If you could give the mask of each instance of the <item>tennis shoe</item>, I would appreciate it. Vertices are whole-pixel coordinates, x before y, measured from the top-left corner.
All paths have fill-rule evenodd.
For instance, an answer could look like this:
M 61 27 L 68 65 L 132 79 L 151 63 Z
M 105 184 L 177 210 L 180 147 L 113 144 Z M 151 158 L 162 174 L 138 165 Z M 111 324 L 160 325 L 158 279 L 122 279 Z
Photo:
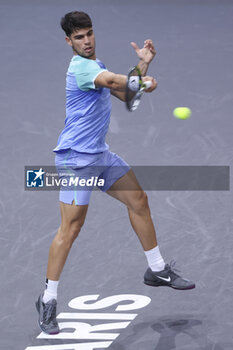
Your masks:
M 144 275 L 144 283 L 148 285 L 157 287 L 160 286 L 167 286 L 175 289 L 182 290 L 187 290 L 195 288 L 195 283 L 184 278 L 179 275 L 174 271 L 178 271 L 178 270 L 174 268 L 175 263 L 171 262 L 170 264 L 166 264 L 164 270 L 156 272 L 152 271 L 151 268 L 148 268 Z
M 37 302 L 36 303 L 36 308 L 38 312 L 39 316 L 38 322 L 39 326 L 43 332 L 44 332 L 51 335 L 54 334 L 58 334 L 59 332 L 59 328 L 58 323 L 56 319 L 56 311 L 57 301 L 54 299 L 50 300 L 46 303 L 43 302 L 43 292 L 39 297 Z

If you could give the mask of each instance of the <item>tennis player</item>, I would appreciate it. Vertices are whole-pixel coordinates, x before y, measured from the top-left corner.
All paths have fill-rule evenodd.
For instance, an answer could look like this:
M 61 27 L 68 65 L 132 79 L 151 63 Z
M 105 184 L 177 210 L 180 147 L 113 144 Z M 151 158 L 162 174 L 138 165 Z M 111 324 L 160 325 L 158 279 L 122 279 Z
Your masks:
M 71 46 L 73 54 L 67 73 L 66 84 L 66 113 L 65 126 L 59 137 L 57 147 L 53 150 L 56 154 L 55 162 L 57 169 L 69 171 L 60 176 L 68 177 L 70 169 L 74 172 L 76 177 L 83 176 L 87 178 L 93 175 L 102 180 L 101 190 L 125 204 L 127 208 L 130 222 L 140 241 L 148 262 L 148 267 L 143 278 L 145 283 L 152 286 L 168 286 L 176 289 L 185 290 L 195 288 L 194 283 L 181 277 L 175 272 L 171 264 L 165 264 L 157 243 L 155 230 L 151 217 L 146 193 L 142 189 L 129 165 L 119 156 L 109 150 L 109 146 L 105 142 L 105 137 L 108 130 L 111 110 L 111 94 L 123 101 L 125 100 L 125 90 L 127 78 L 125 75 L 115 74 L 107 70 L 104 64 L 96 57 L 95 46 L 95 37 L 90 17 L 86 13 L 74 11 L 66 14 L 61 20 L 61 27 L 65 31 L 67 44 Z M 48 334 L 55 334 L 59 332 L 59 328 L 56 318 L 57 292 L 60 276 L 70 250 L 84 223 L 92 190 L 81 189 L 73 185 L 69 190 L 61 189 L 59 195 L 61 215 L 61 224 L 50 248 L 48 262 L 45 291 L 39 296 L 36 306 L 39 316 L 39 325 L 42 331 Z M 139 59 L 138 65 L 144 80 L 150 80 L 153 85 L 145 92 L 152 92 L 157 86 L 156 80 L 152 77 L 146 76 L 147 70 L 156 53 L 152 40 L 145 40 L 143 48 L 139 49 L 136 43 L 131 43 Z

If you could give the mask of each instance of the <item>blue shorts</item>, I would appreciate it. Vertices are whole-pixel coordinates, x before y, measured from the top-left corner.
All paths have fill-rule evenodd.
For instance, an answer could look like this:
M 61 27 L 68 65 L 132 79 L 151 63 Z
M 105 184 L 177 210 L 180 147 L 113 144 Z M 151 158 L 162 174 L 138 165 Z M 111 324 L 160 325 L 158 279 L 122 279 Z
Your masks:
M 117 180 L 123 176 L 130 170 L 130 166 L 120 157 L 114 153 L 107 150 L 103 152 L 94 154 L 88 153 L 81 153 L 71 149 L 56 152 L 55 162 L 61 184 L 59 198 L 60 201 L 71 205 L 74 199 L 75 205 L 85 205 L 89 203 L 91 194 L 94 186 L 98 187 L 105 193 Z

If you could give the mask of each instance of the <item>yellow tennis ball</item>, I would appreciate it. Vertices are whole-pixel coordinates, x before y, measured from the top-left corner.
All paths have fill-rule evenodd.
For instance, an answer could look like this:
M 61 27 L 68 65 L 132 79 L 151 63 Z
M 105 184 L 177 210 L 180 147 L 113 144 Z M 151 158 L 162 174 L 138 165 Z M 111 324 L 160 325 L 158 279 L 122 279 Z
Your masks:
M 192 113 L 190 108 L 186 107 L 178 107 L 173 110 L 173 114 L 176 118 L 185 120 L 186 119 L 190 118 L 190 117 Z

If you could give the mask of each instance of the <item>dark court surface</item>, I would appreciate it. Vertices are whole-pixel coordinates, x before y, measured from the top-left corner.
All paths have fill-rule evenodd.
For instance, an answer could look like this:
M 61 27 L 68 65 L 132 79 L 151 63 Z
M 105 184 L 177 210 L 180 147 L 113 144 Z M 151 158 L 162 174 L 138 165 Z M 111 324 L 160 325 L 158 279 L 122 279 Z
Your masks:
M 64 124 L 65 112 L 65 74 L 72 54 L 64 39 L 64 35 L 59 26 L 60 16 L 72 10 L 84 10 L 92 16 L 97 42 L 97 55 L 112 72 L 124 73 L 138 61 L 129 41 L 136 41 L 140 47 L 146 38 L 153 39 L 158 53 L 148 72 L 158 79 L 158 89 L 150 95 L 146 94 L 137 112 L 129 113 L 121 102 L 113 99 L 112 118 L 107 140 L 111 149 L 133 166 L 228 166 L 232 166 L 233 47 L 233 2 L 225 0 L 149 0 L 143 1 L 75 0 L 0 0 L 0 7 L 1 117 L 0 138 L 1 156 L 0 217 L 1 221 L 0 242 L 1 272 L 0 301 L 0 350 L 44 349 L 49 350 L 91 350 L 94 341 L 96 348 L 115 350 L 198 350 L 233 350 L 233 279 L 232 190 L 220 191 L 147 191 L 161 252 L 167 262 L 174 258 L 183 275 L 196 281 L 196 289 L 185 292 L 145 286 L 142 282 L 147 265 L 143 251 L 130 225 L 125 207 L 99 191 L 93 192 L 85 225 L 70 254 L 59 285 L 58 310 L 63 327 L 60 338 L 43 338 L 37 325 L 37 316 L 34 303 L 44 286 L 49 246 L 60 223 L 58 191 L 24 191 L 24 167 L 32 165 L 54 165 L 53 149 Z M 74 331 L 78 321 L 93 326 L 116 323 L 115 329 L 93 331 L 95 339 Z M 105 301 L 100 309 L 91 308 L 97 301 L 90 300 L 85 304 L 89 309 L 72 308 L 67 304 L 73 299 L 91 295 Z M 171 111 L 178 106 L 189 106 L 192 110 L 192 117 L 185 121 L 174 119 Z M 145 306 L 131 311 L 116 311 L 117 306 L 129 306 L 132 295 L 149 303 Z M 105 303 L 111 295 L 117 303 Z

